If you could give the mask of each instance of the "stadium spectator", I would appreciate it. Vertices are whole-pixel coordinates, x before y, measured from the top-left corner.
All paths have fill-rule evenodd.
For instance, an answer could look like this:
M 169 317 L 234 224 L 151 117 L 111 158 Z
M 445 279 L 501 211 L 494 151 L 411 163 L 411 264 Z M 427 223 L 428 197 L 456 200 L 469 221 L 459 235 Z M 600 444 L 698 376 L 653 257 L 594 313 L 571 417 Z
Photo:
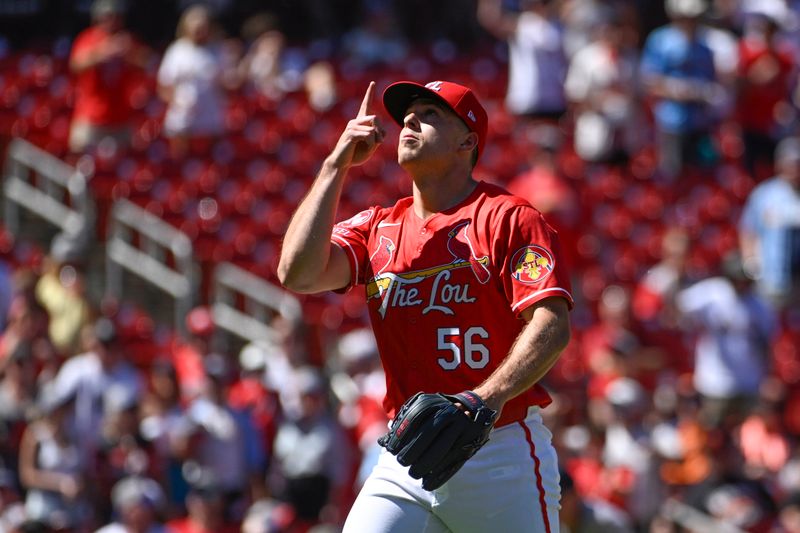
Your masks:
M 150 370 L 150 386 L 142 401 L 140 428 L 143 437 L 152 443 L 162 468 L 159 478 L 166 491 L 168 513 L 172 513 L 182 505 L 189 488 L 182 472 L 183 464 L 191 455 L 193 425 L 186 415 L 186 411 L 181 399 L 179 384 L 175 369 L 169 360 L 164 359 L 155 361 Z
M 505 106 L 510 113 L 521 118 L 550 121 L 559 119 L 564 113 L 567 105 L 563 87 L 568 65 L 563 46 L 563 34 L 557 19 L 552 15 L 552 2 L 548 0 L 521 0 L 519 14 L 507 11 L 500 0 L 479 0 L 477 14 L 479 22 L 495 37 L 507 41 L 509 49 L 509 70 Z
M 154 446 L 141 435 L 138 415 L 139 403 L 137 398 L 125 387 L 116 384 L 111 386 L 103 393 L 103 416 L 93 468 L 93 483 L 96 494 L 94 498 L 96 510 L 104 523 L 110 519 L 113 502 L 109 498 L 112 494 L 112 488 L 116 483 L 129 476 L 156 475 L 164 470 L 157 459 Z
M 302 367 L 296 370 L 296 384 L 300 398 L 300 411 L 296 417 L 288 418 L 279 427 L 275 442 L 273 469 L 271 475 L 277 495 L 292 505 L 300 522 L 311 526 L 323 517 L 323 510 L 339 519 L 343 517 L 342 509 L 336 509 L 349 488 L 344 486 L 350 461 L 350 449 L 341 428 L 331 413 L 327 401 L 327 385 L 319 371 L 310 367 Z
M 164 533 L 165 529 L 158 519 L 164 505 L 164 495 L 162 489 L 154 479 L 143 477 L 131 476 L 123 479 L 116 483 L 111 492 L 111 496 L 116 520 L 98 529 L 96 533 Z
M 116 326 L 109 318 L 101 318 L 84 330 L 86 352 L 72 357 L 63 364 L 54 379 L 56 387 L 75 397 L 75 406 L 74 415 L 76 434 L 84 462 L 89 465 L 100 439 L 103 414 L 103 397 L 106 391 L 113 386 L 118 386 L 138 401 L 143 393 L 144 385 L 142 377 L 138 370 L 125 360 Z
M 541 212 L 548 216 L 551 225 L 561 233 L 575 223 L 579 213 L 579 206 L 577 202 L 577 196 L 560 172 L 558 154 L 562 146 L 559 132 L 553 126 L 541 125 L 535 129 L 534 139 L 525 151 L 528 155 L 524 170 L 512 178 L 508 185 L 508 191 L 527 200 Z
M 266 464 L 266 458 L 263 438 L 258 432 L 249 413 L 235 409 L 226 402 L 232 376 L 228 361 L 218 353 L 206 357 L 205 365 L 208 378 L 203 393 L 188 406 L 187 415 L 196 428 L 196 441 L 191 451 L 193 460 L 212 478 L 224 497 L 226 508 L 240 520 L 247 504 L 253 499 L 253 495 L 262 495 Z
M 227 392 L 227 404 L 236 411 L 248 414 L 253 427 L 261 439 L 261 446 L 268 459 L 272 452 L 272 446 L 282 414 L 278 393 L 268 388 L 265 383 L 266 362 L 267 354 L 265 348 L 254 343 L 250 343 L 242 348 L 239 355 L 239 367 L 241 371 L 239 377 L 232 384 Z M 256 492 L 254 500 L 266 495 Z M 261 490 L 260 481 L 255 488 Z
M 321 114 L 330 110 L 339 100 L 337 85 L 336 73 L 333 65 L 327 61 L 318 61 L 311 64 L 305 72 L 304 79 L 304 88 L 308 102 L 314 111 Z
M 141 77 L 151 57 L 151 52 L 124 27 L 125 0 L 94 0 L 91 9 L 93 25 L 79 34 L 75 40 L 70 57 L 70 68 L 75 77 L 75 107 L 70 129 L 69 146 L 73 152 L 80 153 L 90 150 L 105 138 L 110 138 L 123 148 L 129 145 L 132 133 L 132 122 L 135 112 L 130 102 L 130 93 L 134 83 Z
M 238 525 L 227 518 L 225 497 L 222 490 L 211 476 L 204 472 L 199 472 L 197 479 L 192 480 L 191 489 L 186 499 L 187 516 L 168 521 L 166 525 L 166 533 L 234 533 L 240 530 Z
M 777 328 L 776 318 L 766 302 L 754 292 L 751 281 L 745 273 L 739 253 L 731 252 L 722 262 L 721 275 L 703 279 L 676 294 L 676 305 L 685 320 L 686 326 L 697 334 L 695 345 L 694 386 L 702 400 L 702 421 L 710 428 L 731 428 L 748 414 L 754 405 L 768 370 L 771 344 Z
M 775 156 L 777 175 L 758 185 L 748 196 L 739 224 L 740 244 L 746 271 L 755 278 L 760 292 L 779 309 L 786 307 L 798 307 L 800 300 L 800 137 L 790 137 L 781 141 L 776 149 Z
M 21 437 L 36 406 L 36 396 L 38 388 L 36 380 L 37 374 L 36 364 L 30 346 L 25 343 L 20 343 L 8 357 L 0 373 L 0 440 L 0 465 L 16 467 L 17 463 Z
M 708 514 L 711 519 L 735 527 L 740 531 L 771 532 L 776 516 L 776 505 L 773 494 L 763 479 L 748 477 L 742 468 L 742 456 L 736 448 L 727 444 L 717 446 L 711 476 L 702 483 L 687 489 L 684 498 L 690 505 Z
M 91 320 L 93 308 L 88 299 L 85 279 L 84 248 L 70 239 L 57 237 L 52 240 L 50 254 L 45 258 L 43 273 L 35 286 L 36 296 L 49 315 L 49 337 L 60 354 L 66 357 L 79 353 L 81 346 L 81 333 Z
M 624 510 L 609 502 L 596 498 L 583 498 L 576 489 L 574 481 L 566 471 L 561 471 L 561 478 L 562 495 L 561 496 L 560 531 L 564 533 L 601 533 L 613 531 L 617 533 L 633 533 L 632 519 Z
M 559 164 L 559 154 L 563 148 L 562 135 L 554 125 L 542 124 L 531 129 L 532 136 L 523 140 L 520 144 L 526 147 L 523 152 L 528 155 L 523 170 L 511 178 L 507 186 L 508 191 L 528 201 L 547 218 L 548 222 L 559 234 L 562 241 L 562 251 L 567 264 L 574 264 L 575 255 L 574 250 L 578 237 L 577 233 L 582 210 L 579 201 L 578 194 L 565 177 Z
M 797 66 L 793 50 L 789 43 L 781 39 L 780 29 L 790 15 L 784 4 L 777 2 L 764 2 L 748 13 L 744 28 L 744 34 L 739 44 L 737 120 L 742 129 L 742 139 L 744 146 L 744 161 L 746 169 L 754 177 L 764 176 L 763 170 L 771 171 L 776 146 L 788 126 L 785 122 L 790 114 L 792 82 L 796 83 Z M 775 5 L 778 9 L 765 9 Z
M 168 105 L 164 122 L 164 133 L 171 141 L 173 156 L 182 157 L 188 153 L 192 140 L 198 141 L 205 146 L 219 138 L 225 131 L 224 113 L 226 102 L 225 90 L 240 86 L 240 77 L 237 72 L 238 52 L 227 42 L 222 42 L 216 34 L 208 7 L 196 3 L 184 11 L 178 24 L 176 38 L 165 51 L 157 76 L 159 94 Z
M 638 118 L 638 104 L 636 91 L 638 58 L 636 50 L 625 40 L 628 36 L 624 30 L 621 20 L 616 12 L 606 12 L 593 30 L 594 37 L 587 45 L 579 49 L 571 59 L 565 82 L 566 96 L 574 106 L 575 120 L 574 140 L 576 152 L 585 160 L 595 162 L 624 162 L 642 140 L 636 138 L 641 132 L 642 123 Z
M 698 29 L 699 38 L 708 46 L 712 53 L 717 83 L 717 91 L 711 103 L 715 114 L 723 120 L 730 116 L 733 108 L 734 87 L 739 59 L 739 37 L 731 30 L 735 27 L 732 20 L 725 16 L 724 9 L 720 9 L 719 2 L 713 2 L 711 7 L 703 17 Z
M 409 53 L 408 46 L 403 36 L 398 30 L 398 26 L 393 16 L 392 3 L 383 1 L 364 2 L 363 12 L 363 22 L 344 35 L 343 46 L 347 58 L 356 66 L 363 69 L 385 65 L 396 64 L 403 61 Z
M 39 304 L 34 295 L 32 287 L 28 288 L 21 288 L 13 297 L 8 311 L 7 324 L 0 337 L 0 369 L 4 366 L 12 353 L 19 348 L 30 350 L 37 364 L 37 370 L 46 374 L 53 372 L 57 364 L 55 350 L 48 336 L 48 329 L 49 317 L 45 309 Z
M 240 63 L 241 75 L 258 93 L 273 101 L 278 101 L 287 93 L 294 92 L 301 88 L 306 62 L 305 58 L 287 47 L 285 36 L 278 26 L 275 17 L 263 12 L 248 19 L 242 27 L 242 37 L 247 46 L 247 50 Z
M 646 39 L 640 65 L 642 80 L 646 93 L 653 99 L 659 167 L 663 178 L 674 181 L 689 164 L 710 164 L 714 162 L 716 155 L 711 136 L 714 120 L 713 105 L 721 92 L 716 80 L 716 71 L 713 52 L 701 36 L 700 18 L 706 9 L 706 0 L 666 0 L 666 8 L 672 22 L 652 32 Z
M 650 391 L 655 385 L 657 371 L 662 368 L 669 362 L 662 347 L 652 339 L 650 334 L 633 315 L 631 305 L 631 289 L 619 285 L 610 285 L 603 290 L 598 307 L 598 318 L 586 330 L 582 339 L 582 348 L 585 367 L 588 371 L 587 393 L 590 399 L 590 410 L 598 398 L 601 406 L 604 402 L 606 388 L 611 382 L 621 377 L 635 378 Z
M 769 479 L 785 469 L 791 457 L 791 450 L 790 441 L 787 430 L 782 422 L 781 411 L 783 406 L 782 402 L 767 398 L 763 391 L 770 387 L 764 386 L 752 413 L 736 428 L 734 434 L 737 446 L 744 461 L 743 470 L 748 477 Z
M 334 364 L 337 368 L 331 372 L 330 380 L 331 388 L 338 402 L 338 420 L 342 427 L 352 435 L 352 440 L 357 444 L 361 459 L 355 481 L 356 489 L 360 488 L 376 463 L 381 449 L 377 442 L 377 438 L 385 434 L 388 421 L 382 407 L 382 403 L 386 390 L 385 375 L 380 361 L 374 334 L 369 329 L 359 328 L 340 336 L 336 346 Z
M 248 510 L 242 525 L 241 533 L 271 533 L 277 531 L 285 531 L 288 533 L 293 533 L 292 525 L 296 519 L 294 511 L 289 504 L 270 498 L 266 498 L 254 502 Z
M 619 500 L 637 524 L 649 523 L 663 499 L 664 494 L 658 476 L 657 463 L 654 456 L 649 416 L 652 410 L 649 398 L 643 387 L 634 379 L 627 377 L 619 377 L 606 386 L 603 398 L 610 408 L 607 412 L 608 417 L 602 427 L 604 432 L 604 445 L 602 453 L 603 465 L 611 475 L 614 498 Z
M 72 436 L 75 429 L 69 421 L 75 398 L 71 391 L 62 388 L 56 383 L 51 383 L 41 390 L 37 403 L 39 414 L 30 424 L 23 435 L 20 446 L 19 467 L 20 480 L 26 492 L 25 509 L 27 519 L 39 521 L 55 530 L 68 529 L 80 530 L 91 522 L 89 502 L 86 498 L 87 492 L 86 477 L 88 470 L 78 443 Z
M 667 229 L 661 239 L 660 254 L 660 259 L 640 277 L 634 291 L 632 304 L 634 315 L 641 321 L 658 329 L 674 327 L 677 323 L 677 314 L 674 308 L 674 295 L 690 283 L 686 269 L 689 256 L 691 242 L 688 234 L 681 228 L 676 226 Z
M 183 399 L 189 401 L 193 399 L 203 391 L 206 382 L 205 361 L 206 357 L 213 352 L 213 337 L 216 329 L 210 309 L 205 306 L 199 306 L 192 309 L 186 316 L 185 323 L 187 333 L 185 338 L 177 338 L 173 344 L 171 357 L 180 387 L 180 392 Z

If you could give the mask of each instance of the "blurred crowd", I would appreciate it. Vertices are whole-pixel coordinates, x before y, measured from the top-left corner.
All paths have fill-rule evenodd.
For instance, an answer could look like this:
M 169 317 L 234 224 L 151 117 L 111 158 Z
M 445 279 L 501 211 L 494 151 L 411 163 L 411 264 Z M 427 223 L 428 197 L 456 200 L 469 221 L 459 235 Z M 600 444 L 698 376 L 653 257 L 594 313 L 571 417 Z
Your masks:
M 67 90 L 47 76 L 47 127 L 36 125 L 43 112 L 13 90 L 10 58 L 5 64 L 0 95 L 0 139 L 24 135 L 66 160 L 95 159 L 97 198 L 131 197 L 191 235 L 204 266 L 231 259 L 274 281 L 274 261 L 286 213 L 356 107 L 367 81 L 430 80 L 447 74 L 475 88 L 490 111 L 491 139 L 475 173 L 529 199 L 559 231 L 574 277 L 573 340 L 545 381 L 555 403 L 544 411 L 562 467 L 562 531 L 712 531 L 725 525 L 749 532 L 800 533 L 800 5 L 794 0 L 669 0 L 659 3 L 606 0 L 344 1 L 302 1 L 291 13 L 284 2 L 124 2 L 117 0 L 58 2 L 60 18 L 49 1 L 0 1 L 4 59 L 45 44 L 69 71 Z M 308 323 L 296 328 L 276 317 L 277 340 L 239 346 L 219 331 L 207 306 L 192 309 L 182 335 L 128 302 L 96 301 L 85 245 L 57 238 L 45 246 L 2 231 L 0 240 L 0 531 L 213 532 L 336 531 L 378 453 L 376 439 L 387 427 L 381 404 L 385 383 L 359 294 L 304 300 Z M 391 154 L 380 156 L 354 177 L 342 216 L 407 193 L 408 186 L 390 170 Z M 60 129 L 55 102 L 62 94 L 69 121 Z M 109 193 L 99 192 L 105 172 Z M 173 172 L 177 183 L 158 181 Z

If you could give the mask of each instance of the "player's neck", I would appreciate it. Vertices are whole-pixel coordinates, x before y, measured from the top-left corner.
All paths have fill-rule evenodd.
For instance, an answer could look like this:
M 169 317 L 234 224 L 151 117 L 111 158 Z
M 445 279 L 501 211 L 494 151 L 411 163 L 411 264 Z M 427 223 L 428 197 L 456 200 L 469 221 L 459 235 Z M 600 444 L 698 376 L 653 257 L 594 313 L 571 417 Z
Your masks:
M 466 199 L 476 188 L 477 183 L 470 174 L 466 179 L 456 181 L 438 180 L 421 181 L 415 180 L 413 188 L 414 210 L 415 214 L 424 220 L 435 214 L 454 207 Z

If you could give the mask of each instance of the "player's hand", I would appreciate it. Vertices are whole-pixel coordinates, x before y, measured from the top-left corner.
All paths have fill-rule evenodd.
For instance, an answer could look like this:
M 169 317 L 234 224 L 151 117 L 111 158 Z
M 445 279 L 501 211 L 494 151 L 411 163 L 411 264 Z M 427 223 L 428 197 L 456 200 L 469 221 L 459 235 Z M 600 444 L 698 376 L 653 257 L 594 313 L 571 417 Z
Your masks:
M 369 84 L 357 116 L 349 121 L 336 146 L 329 157 L 329 161 L 337 167 L 344 168 L 362 164 L 370 158 L 384 138 L 385 132 L 380 123 L 373 108 L 373 102 L 376 85 L 374 81 Z

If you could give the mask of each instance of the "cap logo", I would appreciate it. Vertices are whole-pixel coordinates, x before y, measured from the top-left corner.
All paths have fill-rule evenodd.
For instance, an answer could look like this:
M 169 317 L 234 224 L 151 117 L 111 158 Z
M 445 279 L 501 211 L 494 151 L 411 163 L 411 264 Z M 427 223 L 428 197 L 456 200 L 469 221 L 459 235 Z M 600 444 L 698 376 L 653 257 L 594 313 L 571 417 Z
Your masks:
M 471 110 L 467 113 L 467 117 L 474 122 L 478 121 L 477 120 L 472 110 Z
M 436 82 L 431 82 L 425 85 L 425 87 L 431 90 L 439 92 L 441 90 L 442 82 L 440 81 L 434 81 Z

